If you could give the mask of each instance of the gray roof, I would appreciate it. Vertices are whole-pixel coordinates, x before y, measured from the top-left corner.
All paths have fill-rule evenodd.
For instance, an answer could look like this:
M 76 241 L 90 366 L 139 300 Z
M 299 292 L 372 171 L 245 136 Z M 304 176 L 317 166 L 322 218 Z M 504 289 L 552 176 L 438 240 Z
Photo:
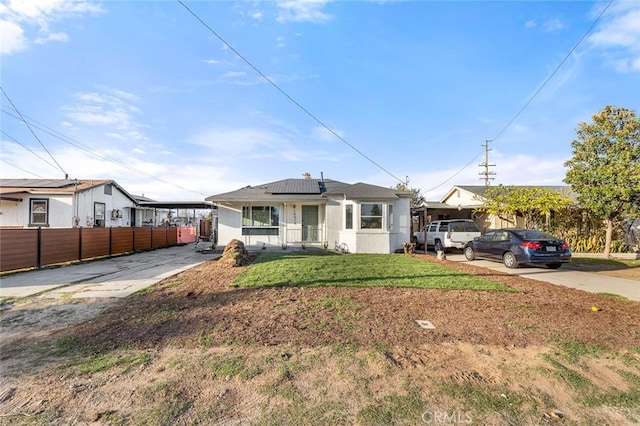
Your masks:
M 207 197 L 206 201 L 221 202 L 284 202 L 307 201 L 319 201 L 326 197 L 343 196 L 350 199 L 363 200 L 375 199 L 377 200 L 396 199 L 401 196 L 411 197 L 411 193 L 403 193 L 395 190 L 363 183 L 350 184 L 328 179 L 286 179 L 256 186 L 249 186 L 230 192 Z
M 407 198 L 411 197 L 412 194 L 407 192 L 402 192 L 395 189 L 382 187 L 360 182 L 355 184 L 346 186 L 334 192 L 329 192 L 324 196 L 343 195 L 348 199 L 359 200 L 389 200 L 396 199 L 400 197 Z

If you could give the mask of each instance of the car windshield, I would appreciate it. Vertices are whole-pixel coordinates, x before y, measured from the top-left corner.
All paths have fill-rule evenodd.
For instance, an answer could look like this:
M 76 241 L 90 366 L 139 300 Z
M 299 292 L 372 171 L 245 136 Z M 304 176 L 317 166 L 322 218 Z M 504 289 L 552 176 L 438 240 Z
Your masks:
M 474 222 L 451 222 L 450 227 L 451 230 L 455 232 L 478 232 L 478 228 Z
M 525 240 L 557 240 L 558 238 L 552 235 L 536 230 L 520 230 L 515 232 L 519 237 Z

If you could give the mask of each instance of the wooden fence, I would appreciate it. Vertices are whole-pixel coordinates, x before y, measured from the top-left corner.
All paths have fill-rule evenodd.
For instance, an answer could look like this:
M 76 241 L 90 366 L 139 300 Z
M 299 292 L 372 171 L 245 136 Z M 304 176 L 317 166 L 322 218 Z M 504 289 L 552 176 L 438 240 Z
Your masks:
M 83 228 L 60 228 L 14 229 L 0 229 L 0 272 L 22 269 L 35 268 L 55 264 L 85 260 L 93 258 L 115 255 L 178 245 L 178 227 L 130 227 L 108 228 Z

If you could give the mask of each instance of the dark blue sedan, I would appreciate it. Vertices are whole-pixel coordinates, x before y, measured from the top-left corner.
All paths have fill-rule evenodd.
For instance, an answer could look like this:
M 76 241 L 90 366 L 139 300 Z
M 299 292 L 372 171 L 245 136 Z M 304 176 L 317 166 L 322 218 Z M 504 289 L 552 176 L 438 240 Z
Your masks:
M 472 260 L 479 258 L 502 261 L 507 268 L 516 268 L 521 264 L 545 264 L 548 268 L 557 269 L 563 264 L 571 261 L 571 252 L 567 242 L 538 230 L 520 229 L 500 229 L 489 231 L 467 243 L 464 248 L 464 253 L 467 260 Z

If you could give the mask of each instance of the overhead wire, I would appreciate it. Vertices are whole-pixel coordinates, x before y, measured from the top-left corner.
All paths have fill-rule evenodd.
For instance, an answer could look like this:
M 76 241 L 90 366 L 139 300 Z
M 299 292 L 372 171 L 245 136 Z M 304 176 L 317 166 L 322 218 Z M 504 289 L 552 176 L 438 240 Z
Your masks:
M 86 152 L 94 157 L 110 162 L 130 171 L 150 178 L 161 183 L 169 185 L 187 192 L 198 194 L 206 197 L 206 194 L 164 180 L 156 176 L 143 171 L 118 160 L 116 160 L 105 155 L 97 152 L 83 145 L 78 141 L 71 138 L 54 129 L 51 128 L 27 116 L 18 117 L 3 108 L 1 111 L 6 114 L 14 118 L 22 120 L 24 119 L 29 120 L 31 126 L 49 135 Z
M 5 90 L 1 85 L 0 89 L 15 111 L 20 117 L 21 121 L 23 121 L 31 133 L 50 157 L 57 166 L 60 171 L 65 175 L 65 179 L 68 178 L 68 174 L 66 172 L 63 168 L 54 157 L 44 144 L 33 130 L 29 124 L 24 118 L 22 114 L 8 95 Z
M 5 132 L 5 131 L 0 129 L 0 132 L 12 141 L 18 144 L 48 165 L 56 169 L 58 168 L 54 165 L 54 164 L 43 158 L 36 152 L 10 135 Z
M 315 115 L 302 105 L 286 92 L 277 84 L 247 59 L 212 28 L 198 15 L 193 11 L 181 0 L 175 0 L 181 5 L 198 21 L 226 46 L 229 49 L 258 74 L 262 78 L 266 81 L 297 107 L 326 130 L 361 156 L 381 170 L 401 183 L 405 184 L 405 181 L 399 178 L 392 173 L 377 162 L 365 154 L 326 124 Z
M 533 101 L 555 75 L 573 53 L 593 30 L 596 26 L 602 17 L 612 4 L 614 0 L 609 0 L 608 4 L 601 11 L 592 24 L 577 42 L 570 50 L 537 90 L 533 94 L 523 106 L 490 141 L 494 141 L 500 137 L 515 121 Z M 485 150 L 481 150 L 475 157 L 448 179 L 428 190 L 427 193 L 439 188 L 451 180 L 462 172 L 482 154 Z
M 3 159 L 0 159 L 0 161 L 1 161 L 9 165 L 10 166 L 20 170 L 26 173 L 30 174 L 39 178 L 46 179 L 46 178 L 31 171 L 25 169 L 10 162 Z

